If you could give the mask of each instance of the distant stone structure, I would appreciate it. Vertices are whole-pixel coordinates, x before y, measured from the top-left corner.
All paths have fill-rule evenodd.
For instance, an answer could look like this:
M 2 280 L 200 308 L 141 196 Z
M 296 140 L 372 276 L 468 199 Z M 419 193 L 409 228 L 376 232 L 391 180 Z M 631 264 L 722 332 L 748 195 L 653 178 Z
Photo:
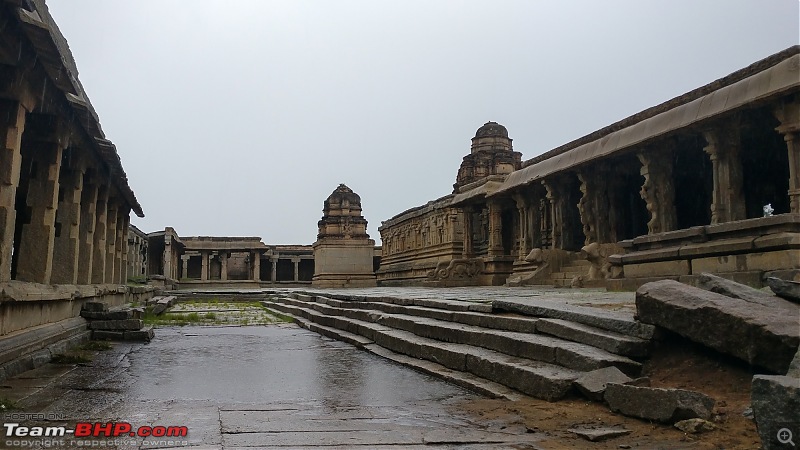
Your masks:
M 800 279 L 800 46 L 794 46 L 718 80 L 521 163 L 521 155 L 513 150 L 505 128 L 492 121 L 479 128 L 472 140 L 472 148 L 459 169 L 452 194 L 404 212 L 384 222 L 379 229 L 383 241 L 382 264 L 377 274 L 379 284 L 478 285 L 507 285 L 606 286 L 612 289 L 631 289 L 653 279 L 669 278 L 692 283 L 701 272 L 717 273 L 753 285 L 760 285 L 771 274 Z
M 373 265 L 375 243 L 366 232 L 367 220 L 363 217 L 360 197 L 344 184 L 340 184 L 324 202 L 323 217 L 318 223 L 319 230 L 317 241 L 313 244 L 315 269 L 312 285 L 322 287 L 367 287 L 376 286 L 376 278 Z
M 156 281 L 161 280 L 168 286 L 186 288 L 228 285 L 242 287 L 258 287 L 264 285 L 289 284 L 310 284 L 314 271 L 314 259 L 312 247 L 308 245 L 265 245 L 260 237 L 213 237 L 209 236 L 189 237 L 180 237 L 173 228 L 168 227 L 163 231 L 148 233 L 148 276 Z

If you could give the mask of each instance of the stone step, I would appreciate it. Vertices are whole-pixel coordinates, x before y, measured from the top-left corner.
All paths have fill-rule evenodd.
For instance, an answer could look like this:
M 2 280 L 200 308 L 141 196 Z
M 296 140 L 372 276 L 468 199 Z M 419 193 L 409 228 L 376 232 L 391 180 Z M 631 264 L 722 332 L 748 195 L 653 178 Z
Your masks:
M 474 302 L 454 300 L 438 299 L 405 298 L 385 297 L 373 297 L 330 293 L 326 293 L 324 297 L 334 300 L 365 303 L 368 304 L 376 302 L 407 306 L 415 306 L 453 311 L 468 311 L 488 313 L 492 312 L 492 305 L 490 301 L 482 302 Z M 288 296 L 298 299 L 312 299 L 320 295 L 313 292 L 300 292 L 291 292 Z
M 649 353 L 650 347 L 650 341 L 566 320 L 558 319 L 544 319 L 538 319 L 536 328 L 537 332 L 554 336 L 574 342 L 578 342 L 600 348 L 615 354 L 636 358 L 646 357 Z
M 452 370 L 433 362 L 397 353 L 375 344 L 370 340 L 358 335 L 334 328 L 319 325 L 309 320 L 285 312 L 281 314 L 287 315 L 302 327 L 330 338 L 342 341 L 418 371 L 433 376 L 490 398 L 498 398 L 515 401 L 523 397 L 520 394 L 505 386 L 465 372 Z
M 419 336 L 407 331 L 397 330 L 383 325 L 345 317 L 325 315 L 315 310 L 266 300 L 265 306 L 276 309 L 281 312 L 296 315 L 321 325 L 347 331 L 370 339 L 380 346 L 401 354 L 434 362 L 452 370 L 467 372 L 503 385 L 534 397 L 550 401 L 557 400 L 572 392 L 572 384 L 583 372 L 540 361 L 534 361 L 464 344 L 448 343 Z
M 458 344 L 463 344 L 480 347 L 518 357 L 550 363 L 576 370 L 587 371 L 613 366 L 632 376 L 637 376 L 641 369 L 641 364 L 626 357 L 617 355 L 602 349 L 581 343 L 567 341 L 547 335 L 496 330 L 471 325 L 457 324 L 447 321 L 400 314 L 391 314 L 370 310 L 365 310 L 338 308 L 315 302 L 306 302 L 290 299 L 276 299 L 275 301 L 303 308 L 310 308 L 328 316 L 342 316 L 362 321 L 370 322 L 413 333 L 421 337 Z
M 577 276 L 586 276 L 588 272 L 584 271 L 573 271 L 563 270 L 567 268 L 562 268 L 562 271 L 556 272 L 551 273 L 551 279 L 560 279 L 571 280 Z
M 579 306 L 553 301 L 536 299 L 529 301 L 517 301 L 497 300 L 493 302 L 494 308 L 500 311 L 507 311 L 539 318 L 561 319 L 579 323 L 625 335 L 647 340 L 653 339 L 656 327 L 636 321 L 632 315 L 595 308 Z
M 450 310 L 417 306 L 409 306 L 380 302 L 357 302 L 337 300 L 324 297 L 314 297 L 309 300 L 339 308 L 354 309 L 369 309 L 394 314 L 404 314 L 465 324 L 503 330 L 534 333 L 537 319 L 525 316 L 493 313 L 489 314 L 470 311 L 454 311 Z

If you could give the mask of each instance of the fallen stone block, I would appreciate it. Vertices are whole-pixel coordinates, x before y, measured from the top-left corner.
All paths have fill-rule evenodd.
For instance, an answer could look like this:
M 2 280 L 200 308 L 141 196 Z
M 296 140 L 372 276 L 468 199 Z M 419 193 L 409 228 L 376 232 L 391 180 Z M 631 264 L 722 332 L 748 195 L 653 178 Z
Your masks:
M 133 313 L 129 310 L 119 310 L 97 311 L 90 311 L 82 310 L 80 314 L 83 317 L 90 320 L 123 320 L 133 318 Z
M 136 319 L 142 319 L 143 315 L 144 315 L 145 309 L 141 307 L 136 307 L 138 308 L 133 308 L 129 311 L 131 311 L 131 318 Z
M 86 311 L 97 312 L 106 311 L 108 306 L 104 303 L 100 302 L 85 302 L 82 307 L 82 311 Z
M 89 328 L 93 330 L 118 330 L 122 331 L 129 330 L 140 330 L 143 326 L 143 321 L 139 319 L 128 319 L 126 320 L 109 320 L 93 321 L 89 323 Z
M 160 315 L 170 307 L 174 305 L 177 301 L 177 297 L 173 296 L 168 297 L 164 297 L 159 300 L 155 304 L 153 308 L 153 313 L 156 315 Z
M 786 374 L 786 375 L 791 377 L 800 378 L 800 348 L 799 348 L 795 355 Z
M 621 427 L 622 426 L 612 426 L 580 425 L 568 429 L 566 430 L 592 442 L 601 441 L 629 434 L 631 431 Z
M 774 277 L 767 277 L 767 283 L 770 288 L 777 296 L 796 303 L 800 303 L 800 282 L 784 280 Z
M 604 368 L 591 371 L 583 375 L 575 381 L 575 385 L 582 394 L 591 400 L 602 402 L 607 383 L 619 383 L 623 384 L 632 380 L 616 367 L 610 366 Z
M 784 429 L 793 435 L 793 440 L 800 438 L 800 378 L 786 376 L 754 375 L 752 382 L 751 399 L 754 416 L 763 448 L 767 450 L 787 448 L 787 441 L 788 433 L 781 434 Z
M 673 423 L 677 421 L 694 418 L 710 419 L 715 400 L 701 393 L 679 389 L 670 389 L 643 387 L 614 383 L 608 383 L 605 391 L 604 398 L 612 411 L 628 416 L 665 423 Z
M 640 321 L 664 328 L 721 352 L 781 374 L 785 373 L 800 344 L 800 306 L 776 297 L 767 305 L 758 302 L 736 299 L 690 286 L 671 280 L 663 280 L 645 284 L 636 291 L 637 314 Z
M 693 434 L 709 431 L 716 429 L 716 426 L 712 423 L 706 420 L 698 418 L 694 418 L 680 421 L 675 423 L 674 427 L 686 433 Z
M 154 336 L 154 331 L 152 327 L 146 327 L 139 330 L 129 331 L 125 331 L 123 339 L 127 341 L 142 341 L 149 342 Z
M 768 304 L 773 301 L 775 296 L 767 292 L 762 291 L 740 283 L 707 273 L 702 273 L 698 278 L 697 287 L 709 291 L 733 298 L 752 301 L 759 303 L 764 302 Z
M 96 330 L 92 331 L 92 340 L 111 340 L 118 341 L 124 339 L 124 331 Z

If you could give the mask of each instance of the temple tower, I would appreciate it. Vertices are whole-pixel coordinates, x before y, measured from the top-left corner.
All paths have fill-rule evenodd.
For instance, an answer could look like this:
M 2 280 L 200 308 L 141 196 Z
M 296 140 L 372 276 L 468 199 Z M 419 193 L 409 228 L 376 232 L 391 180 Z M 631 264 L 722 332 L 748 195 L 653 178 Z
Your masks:
M 373 267 L 373 260 L 375 243 L 366 232 L 367 220 L 363 217 L 360 197 L 344 184 L 340 184 L 324 202 L 323 217 L 318 223 L 319 232 L 317 241 L 313 244 L 315 264 L 315 271 L 311 285 L 322 287 L 376 287 L 376 278 Z

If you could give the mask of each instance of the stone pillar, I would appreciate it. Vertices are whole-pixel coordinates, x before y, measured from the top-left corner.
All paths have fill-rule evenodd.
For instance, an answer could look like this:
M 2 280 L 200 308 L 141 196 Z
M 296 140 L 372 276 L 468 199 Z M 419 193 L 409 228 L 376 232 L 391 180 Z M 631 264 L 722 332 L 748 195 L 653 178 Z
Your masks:
M 294 279 L 293 277 L 294 282 L 298 282 L 299 280 L 299 266 L 300 258 L 298 257 L 292 257 L 291 260 L 294 266 Z
M 640 196 L 645 202 L 651 219 L 647 222 L 648 234 L 655 234 L 675 230 L 677 225 L 675 205 L 675 194 L 673 176 L 673 155 L 671 149 L 655 150 L 639 153 L 637 156 L 642 165 L 640 173 L 644 178 L 644 182 L 640 190 Z
M 209 254 L 205 251 L 201 251 L 201 280 L 206 282 L 209 278 Z
M 474 257 L 474 246 L 473 223 L 474 208 L 472 206 L 468 206 L 463 209 L 463 242 L 462 257 L 466 259 Z
M 97 188 L 95 207 L 95 213 L 93 219 L 94 224 L 91 235 L 92 241 L 92 265 L 90 273 L 90 279 L 92 284 L 101 284 L 105 282 L 106 239 L 106 229 L 108 205 L 108 185 L 102 185 Z
M 577 174 L 580 184 L 580 190 L 582 195 L 577 206 L 579 211 L 584 237 L 584 245 L 588 245 L 594 242 L 598 242 L 597 216 L 594 198 L 596 194 L 595 180 L 591 178 L 593 176 L 583 172 Z
M 543 180 L 541 184 L 545 187 L 546 193 L 546 198 L 549 204 L 551 232 L 551 248 L 555 249 L 560 247 L 561 241 L 561 236 L 562 232 L 561 228 L 563 220 L 562 219 L 562 209 L 558 206 L 561 201 L 555 186 L 554 181 L 550 180 Z
M 260 278 L 260 268 L 261 252 L 259 251 L 254 251 L 253 253 L 254 257 L 253 272 L 253 280 L 258 282 L 261 281 Z
M 227 267 L 228 255 L 227 251 L 224 251 L 220 253 L 220 258 L 221 270 L 220 279 L 224 281 L 228 280 Z
M 56 218 L 57 227 L 54 245 L 53 265 L 51 283 L 56 284 L 76 284 L 78 280 L 78 267 L 81 213 L 81 203 L 83 184 L 83 170 L 79 168 L 72 168 L 62 167 L 60 178 L 59 200 Z
M 712 163 L 713 179 L 713 188 L 711 210 L 711 223 L 715 224 L 746 219 L 745 204 L 742 187 L 743 181 L 743 172 L 740 155 L 741 141 L 738 120 L 734 124 L 702 132 L 707 144 L 704 150 L 709 156 Z
M 117 226 L 118 216 L 118 205 L 116 197 L 110 197 L 108 201 L 108 207 L 106 215 L 106 248 L 105 271 L 104 282 L 108 284 L 116 283 L 115 275 Z
M 128 250 L 127 240 L 130 217 L 130 211 L 127 207 L 120 210 L 121 214 L 118 224 L 117 252 L 118 256 L 118 282 L 121 284 L 127 284 L 128 266 Z
M 56 117 L 36 116 L 37 127 L 28 126 L 28 130 L 37 129 L 36 135 L 28 137 L 28 132 L 23 140 L 23 157 L 28 152 L 31 161 L 27 197 L 25 204 L 30 211 L 29 222 L 22 224 L 16 272 L 16 280 L 49 284 L 51 280 L 55 231 L 55 224 L 60 170 L 63 150 L 66 146 L 66 137 L 62 136 L 61 123 Z M 31 119 L 30 126 L 35 121 Z
M 788 152 L 789 176 L 789 186 L 788 191 L 790 212 L 794 214 L 800 214 L 800 100 L 795 100 L 792 102 L 783 103 L 775 108 L 774 112 L 781 125 L 775 129 L 782 134 L 786 143 Z
M 492 257 L 499 256 L 503 256 L 502 235 L 502 212 L 500 204 L 496 201 L 492 200 L 488 202 L 489 212 L 489 229 L 488 256 Z
M 79 249 L 78 280 L 78 284 L 88 284 L 92 283 L 92 275 L 94 252 L 94 231 L 96 223 L 96 212 L 98 197 L 98 187 L 94 180 L 94 172 L 90 169 L 83 175 L 83 186 L 81 198 L 81 211 Z
M 518 194 L 514 196 L 514 200 L 517 207 L 519 222 L 518 230 L 519 250 L 517 259 L 523 262 L 530 250 L 528 247 L 529 235 L 529 225 L 528 223 L 529 219 L 528 215 L 529 209 L 526 200 L 522 194 Z
M 271 258 L 270 256 L 271 268 L 271 283 L 275 284 L 276 283 L 277 273 L 277 266 L 278 256 L 272 256 Z
M 18 101 L 0 100 L 0 107 L 0 156 L 0 283 L 11 280 L 11 265 L 16 217 L 15 202 L 17 188 L 19 184 L 22 157 L 21 152 L 21 140 L 25 125 L 26 109 Z
M 173 259 L 172 252 L 172 235 L 166 232 L 165 231 L 164 240 L 164 248 L 162 256 L 163 262 L 163 275 L 168 278 L 173 278 L 173 274 L 172 272 L 173 268 L 172 259 Z
M 188 269 L 190 256 L 188 255 L 181 255 L 180 258 L 182 262 L 182 274 L 181 279 L 188 279 Z

